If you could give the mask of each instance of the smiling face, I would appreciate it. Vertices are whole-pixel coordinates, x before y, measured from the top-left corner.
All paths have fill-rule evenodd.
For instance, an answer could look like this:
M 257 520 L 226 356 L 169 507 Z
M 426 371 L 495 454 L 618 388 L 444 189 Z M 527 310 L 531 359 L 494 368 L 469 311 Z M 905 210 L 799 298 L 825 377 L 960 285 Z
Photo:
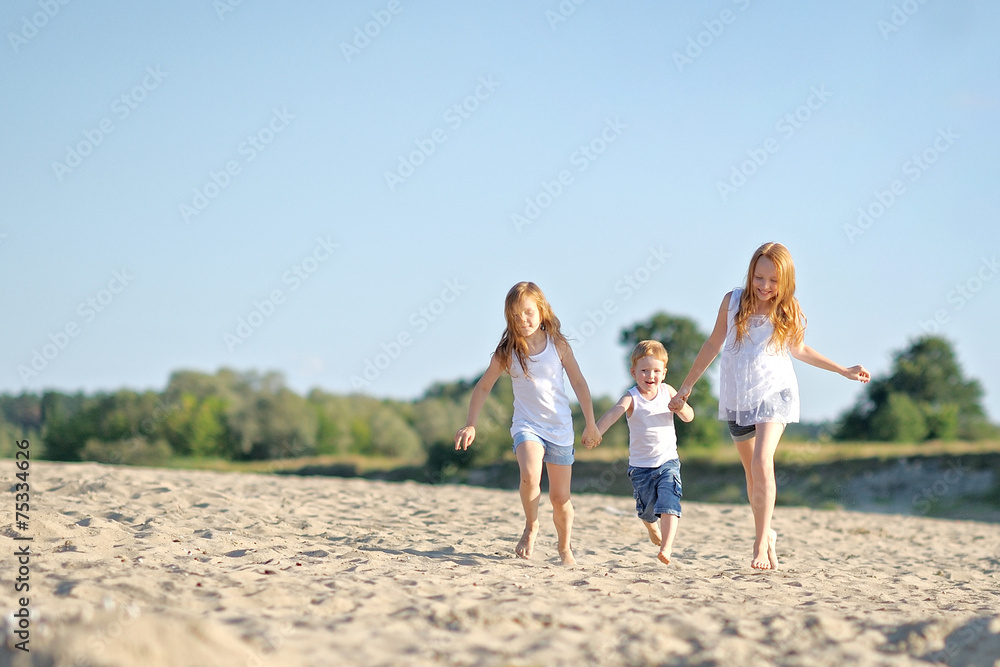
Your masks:
M 767 256 L 760 256 L 755 265 L 751 281 L 755 297 L 762 303 L 767 303 L 778 296 L 779 278 L 777 267 Z
M 665 362 L 650 355 L 647 355 L 637 360 L 635 364 L 630 370 L 632 377 L 636 381 L 636 385 L 643 394 L 655 393 L 664 379 L 667 367 Z
M 537 302 L 531 297 L 525 296 L 518 300 L 514 307 L 512 312 L 513 320 L 512 324 L 516 327 L 519 335 L 524 338 L 529 338 L 539 331 L 541 323 L 541 318 Z

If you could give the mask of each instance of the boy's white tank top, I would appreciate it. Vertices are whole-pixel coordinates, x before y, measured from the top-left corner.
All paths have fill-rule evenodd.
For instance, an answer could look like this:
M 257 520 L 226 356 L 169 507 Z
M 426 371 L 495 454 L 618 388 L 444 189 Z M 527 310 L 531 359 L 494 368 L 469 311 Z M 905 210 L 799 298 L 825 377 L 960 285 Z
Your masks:
M 668 408 L 670 397 L 666 384 L 661 383 L 655 398 L 651 400 L 644 399 L 635 386 L 628 390 L 633 400 L 633 408 L 632 415 L 627 417 L 629 429 L 629 465 L 634 467 L 657 468 L 668 461 L 678 458 L 677 442 L 674 424 L 674 414 Z
M 510 371 L 514 396 L 514 411 L 511 430 L 512 436 L 522 430 L 527 429 L 553 444 L 567 446 L 574 445 L 574 434 L 569 401 L 565 390 L 564 369 L 553 341 L 547 337 L 546 348 L 536 356 L 528 358 L 530 377 L 526 377 L 516 354 L 512 356 Z

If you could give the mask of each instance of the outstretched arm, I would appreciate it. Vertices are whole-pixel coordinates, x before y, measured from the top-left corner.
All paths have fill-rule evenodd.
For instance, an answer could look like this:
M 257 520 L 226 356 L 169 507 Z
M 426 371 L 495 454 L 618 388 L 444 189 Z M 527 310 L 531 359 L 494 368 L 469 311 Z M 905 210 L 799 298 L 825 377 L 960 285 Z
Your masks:
M 619 401 L 601 416 L 596 425 L 598 430 L 602 437 L 612 425 L 618 421 L 622 416 L 627 414 L 632 405 L 632 398 L 629 394 L 625 394 Z M 596 442 L 594 445 L 587 447 L 592 448 L 596 446 Z
M 862 366 L 858 365 L 847 368 L 831 360 L 803 343 L 796 347 L 791 347 L 789 351 L 794 358 L 816 367 L 837 373 L 848 379 L 867 383 L 870 379 L 870 372 Z
M 669 405 L 669 409 L 677 413 L 689 397 L 694 385 L 698 381 L 721 350 L 726 338 L 727 330 L 728 309 L 732 291 L 725 295 L 720 306 L 712 333 L 701 348 L 681 386 L 677 390 Z
M 586 423 L 581 439 L 581 443 L 588 448 L 596 447 L 601 441 L 603 435 L 598 431 L 594 414 L 592 400 L 588 384 L 584 378 L 570 346 L 565 343 L 556 345 L 560 358 L 583 413 Z
M 471 395 L 466 425 L 457 432 L 455 438 L 455 450 L 466 450 L 475 438 L 475 425 L 479 415 L 491 390 L 503 371 L 495 355 L 486 371 L 477 383 Z

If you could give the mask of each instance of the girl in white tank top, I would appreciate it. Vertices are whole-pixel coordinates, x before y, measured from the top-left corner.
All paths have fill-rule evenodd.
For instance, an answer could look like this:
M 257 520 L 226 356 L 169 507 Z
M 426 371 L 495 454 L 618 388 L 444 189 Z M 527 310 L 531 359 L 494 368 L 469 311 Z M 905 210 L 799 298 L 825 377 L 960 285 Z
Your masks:
M 514 396 L 514 411 L 511 429 L 512 436 L 526 429 L 557 445 L 573 446 L 574 436 L 569 400 L 564 387 L 564 368 L 553 340 L 547 336 L 545 348 L 536 356 L 530 356 L 527 374 L 517 358 L 512 359 L 510 371 Z
M 549 493 L 558 540 L 559 555 L 564 564 L 575 564 L 571 543 L 573 510 L 570 498 L 574 435 L 569 403 L 564 387 L 563 373 L 569 378 L 586 421 L 581 440 L 585 445 L 600 442 L 589 389 L 568 343 L 560 330 L 560 324 L 543 293 L 534 283 L 522 282 L 510 289 L 505 300 L 505 317 L 507 325 L 486 371 L 472 392 L 466 425 L 457 432 L 455 438 L 456 449 L 467 449 L 475 439 L 475 424 L 490 391 L 504 371 L 511 375 L 514 392 L 514 414 L 511 432 L 514 437 L 514 449 L 520 469 L 520 497 L 525 516 L 525 528 L 514 552 L 520 557 L 530 559 L 539 528 L 538 511 L 542 467 L 546 466 L 549 482 Z

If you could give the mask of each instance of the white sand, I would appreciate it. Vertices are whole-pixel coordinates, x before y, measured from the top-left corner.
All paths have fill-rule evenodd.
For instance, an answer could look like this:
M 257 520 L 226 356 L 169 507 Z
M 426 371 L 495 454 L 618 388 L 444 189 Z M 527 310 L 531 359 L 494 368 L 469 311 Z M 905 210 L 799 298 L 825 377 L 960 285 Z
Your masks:
M 835 511 L 777 508 L 775 516 L 782 570 L 760 574 L 748 568 L 753 527 L 748 507 L 685 503 L 671 566 L 660 565 L 628 498 L 575 494 L 574 567 L 559 566 L 550 509 L 543 503 L 542 528 L 531 562 L 512 556 L 523 523 L 517 493 L 468 487 L 111 467 L 90 464 L 32 463 L 31 653 L 0 650 L 0 667 L 28 665 L 490 665 L 928 665 L 1000 665 L 1000 525 Z M 16 565 L 12 523 L 0 528 L 0 596 L 7 630 L 11 628 Z

